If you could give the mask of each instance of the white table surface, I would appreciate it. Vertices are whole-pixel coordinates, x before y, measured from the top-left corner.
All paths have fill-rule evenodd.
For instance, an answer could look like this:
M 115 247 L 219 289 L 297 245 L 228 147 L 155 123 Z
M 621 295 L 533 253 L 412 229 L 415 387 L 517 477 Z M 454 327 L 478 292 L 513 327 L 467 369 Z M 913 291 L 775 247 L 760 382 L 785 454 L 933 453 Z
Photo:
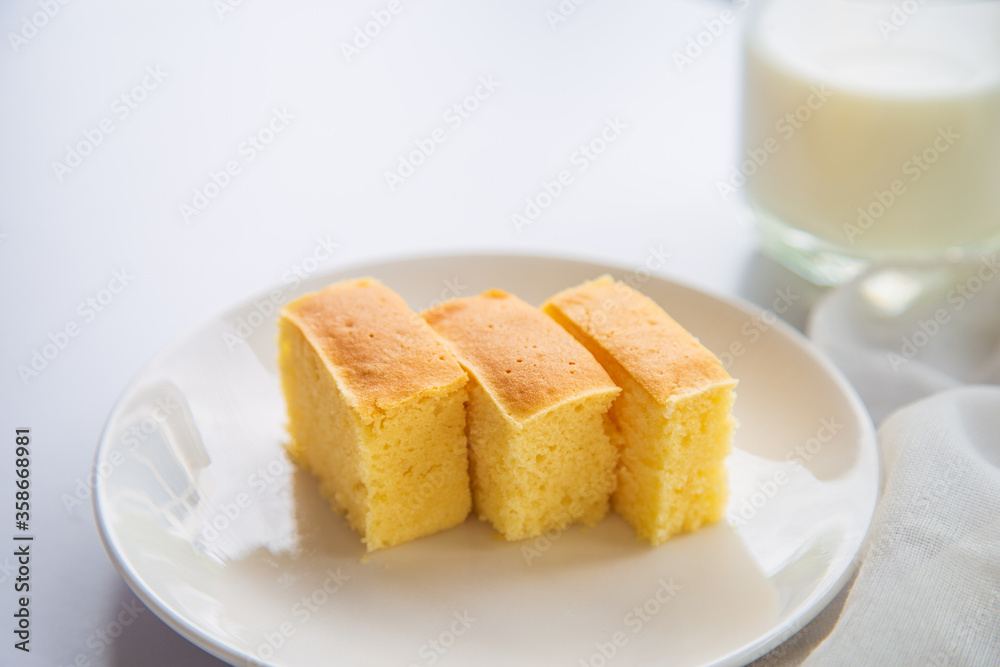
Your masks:
M 122 610 L 137 602 L 103 552 L 89 501 L 72 502 L 79 485 L 83 497 L 101 427 L 116 398 L 139 367 L 170 341 L 206 318 L 275 283 L 313 254 L 321 237 L 338 249 L 315 269 L 323 272 L 375 259 L 467 250 L 558 254 L 638 268 L 657 252 L 670 255 L 657 273 L 719 293 L 742 296 L 768 307 L 779 289 L 791 288 L 803 297 L 791 320 L 800 326 L 806 304 L 818 292 L 757 253 L 752 231 L 715 191 L 737 155 L 740 56 L 738 26 L 728 24 L 693 63 L 680 72 L 673 57 L 732 4 L 710 0 L 619 2 L 590 0 L 553 28 L 545 13 L 558 10 L 558 0 L 470 3 L 457 0 L 400 0 L 391 22 L 349 63 L 340 46 L 389 2 L 324 3 L 234 0 L 174 2 L 9 0 L 0 5 L 0 245 L 0 356 L 0 492 L 10 524 L 0 534 L 13 534 L 14 429 L 29 426 L 32 434 L 32 652 L 15 651 L 8 633 L 0 652 L 0 664 L 35 665 L 221 665 L 143 610 L 118 638 L 103 640 Z M 564 168 L 573 173 L 573 183 L 529 226 L 518 232 L 510 218 Z M 391 191 L 383 174 L 440 126 L 447 138 L 411 177 Z M 232 159 L 240 170 L 203 211 L 186 219 L 179 209 Z M 582 173 L 573 153 L 616 118 L 625 129 Z M 481 76 L 500 84 L 458 128 L 443 114 L 475 91 Z M 38 374 L 22 376 L 36 353 L 73 323 L 76 332 Z M 251 161 L 245 140 L 270 124 L 276 111 L 293 117 Z M 86 140 L 101 125 L 112 129 L 74 169 L 65 170 L 67 146 Z M 6 615 L 15 605 L 9 556 L 0 556 L 0 609 Z

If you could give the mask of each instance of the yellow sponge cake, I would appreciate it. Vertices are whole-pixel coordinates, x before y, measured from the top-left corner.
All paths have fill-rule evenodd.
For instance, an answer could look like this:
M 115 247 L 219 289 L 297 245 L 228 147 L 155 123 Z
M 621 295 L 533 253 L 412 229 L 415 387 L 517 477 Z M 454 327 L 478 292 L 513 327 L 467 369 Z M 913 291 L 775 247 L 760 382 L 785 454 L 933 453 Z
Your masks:
M 623 390 L 610 413 L 620 433 L 621 456 L 618 471 L 618 485 L 611 506 L 634 527 L 639 537 L 657 545 L 676 533 L 693 530 L 722 518 L 728 494 L 726 458 L 730 451 L 734 424 L 731 414 L 735 383 L 715 356 L 663 311 L 656 303 L 628 286 L 604 276 L 594 281 L 563 291 L 544 303 L 543 310 L 585 346 Z
M 422 315 L 451 346 L 459 361 L 470 374 L 470 398 L 467 415 L 473 503 L 481 519 L 488 520 L 509 540 L 528 538 L 578 522 L 592 525 L 605 516 L 615 483 L 617 451 L 607 435 L 607 411 L 620 390 L 587 350 L 539 310 L 501 290 L 490 290 L 476 297 L 451 300 L 426 311 Z
M 465 428 L 466 374 L 428 325 L 393 291 L 370 278 L 337 283 L 292 302 L 283 309 L 279 321 L 279 367 L 288 410 L 289 452 L 294 461 L 314 474 L 334 509 L 344 514 L 371 551 L 405 542 L 462 523 L 471 508 Z

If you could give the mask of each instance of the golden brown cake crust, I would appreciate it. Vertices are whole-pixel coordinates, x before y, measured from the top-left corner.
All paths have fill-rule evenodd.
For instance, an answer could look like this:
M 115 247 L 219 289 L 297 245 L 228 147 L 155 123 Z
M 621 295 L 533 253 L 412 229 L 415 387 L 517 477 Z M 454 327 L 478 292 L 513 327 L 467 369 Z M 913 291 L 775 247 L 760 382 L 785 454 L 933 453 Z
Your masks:
M 676 396 L 694 392 L 719 383 L 735 383 L 715 356 L 649 298 L 625 284 L 608 276 L 603 277 L 563 291 L 549 299 L 542 309 L 558 318 L 560 313 L 620 363 L 629 374 L 661 404 Z
M 283 307 L 282 316 L 294 323 L 317 351 L 340 385 L 347 399 L 360 414 L 368 417 L 434 388 L 446 389 L 466 379 L 466 375 L 448 349 L 395 292 L 373 279 L 364 278 L 333 284 L 317 292 L 305 295 Z
M 456 355 L 504 411 L 515 420 L 521 422 L 565 402 L 599 393 L 619 391 L 605 371 L 582 345 L 541 311 L 505 291 L 493 289 L 475 297 L 450 300 L 426 311 L 422 315 L 439 334 L 453 345 Z

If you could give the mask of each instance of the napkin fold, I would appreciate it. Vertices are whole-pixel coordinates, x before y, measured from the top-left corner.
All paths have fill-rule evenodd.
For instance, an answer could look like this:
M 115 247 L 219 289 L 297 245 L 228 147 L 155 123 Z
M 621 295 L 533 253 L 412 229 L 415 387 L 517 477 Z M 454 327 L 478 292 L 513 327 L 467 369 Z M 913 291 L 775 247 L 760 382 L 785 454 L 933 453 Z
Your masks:
M 859 555 L 860 566 L 854 581 L 812 622 L 791 639 L 757 661 L 754 665 L 1000 665 L 1000 385 L 1000 294 L 999 265 L 993 256 L 978 263 L 922 271 L 886 270 L 826 294 L 812 309 L 807 331 L 811 338 L 844 372 L 866 404 L 877 425 L 883 465 L 883 493 L 866 543 Z
M 836 625 L 823 643 L 805 661 L 804 665 L 984 665 L 1000 663 L 1000 387 L 969 387 L 948 391 L 906 407 L 888 418 L 879 431 L 886 478 L 884 492 L 862 555 L 862 565 Z

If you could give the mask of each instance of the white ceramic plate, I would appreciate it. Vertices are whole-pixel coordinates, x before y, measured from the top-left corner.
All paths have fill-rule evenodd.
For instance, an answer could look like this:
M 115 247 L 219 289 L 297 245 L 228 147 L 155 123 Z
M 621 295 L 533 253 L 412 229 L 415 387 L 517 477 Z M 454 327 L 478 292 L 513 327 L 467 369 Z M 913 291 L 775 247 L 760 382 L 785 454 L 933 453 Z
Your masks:
M 109 418 L 97 454 L 96 516 L 109 555 L 135 594 L 178 632 L 217 656 L 238 665 L 608 665 L 732 665 L 745 663 L 784 640 L 816 615 L 844 585 L 869 526 L 879 489 L 875 439 L 868 415 L 847 382 L 800 334 L 754 307 L 724 300 L 648 274 L 571 260 L 520 256 L 443 256 L 366 265 L 312 279 L 293 290 L 283 286 L 205 324 L 151 361 L 129 386 Z M 283 452 L 284 407 L 275 366 L 275 303 L 342 278 L 372 275 L 397 291 L 418 311 L 441 299 L 499 286 L 537 304 L 555 292 L 605 272 L 632 281 L 725 360 L 738 380 L 736 451 L 730 459 L 732 492 L 728 520 L 654 549 L 636 541 L 630 528 L 614 515 L 588 531 L 578 527 L 532 541 L 505 543 L 474 517 L 454 529 L 366 557 L 360 539 L 325 505 L 311 477 L 291 467 Z

